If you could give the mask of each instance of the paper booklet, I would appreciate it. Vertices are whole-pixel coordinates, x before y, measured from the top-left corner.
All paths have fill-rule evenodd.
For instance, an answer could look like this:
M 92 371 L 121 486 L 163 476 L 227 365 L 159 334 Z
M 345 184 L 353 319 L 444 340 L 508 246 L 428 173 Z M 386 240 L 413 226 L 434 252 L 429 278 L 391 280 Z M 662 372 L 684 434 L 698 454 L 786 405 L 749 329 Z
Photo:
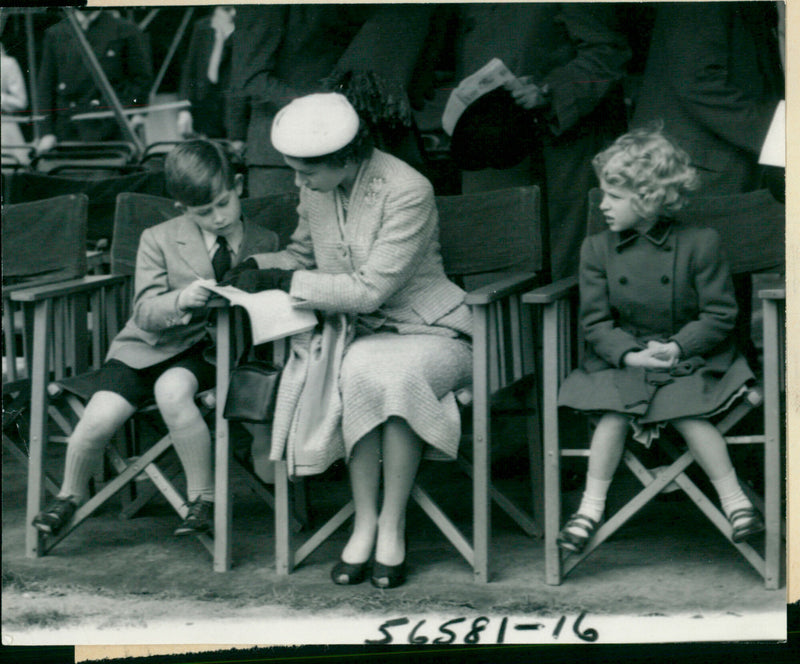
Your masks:
M 452 135 L 457 122 L 464 110 L 478 98 L 491 91 L 508 83 L 513 87 L 521 85 L 517 78 L 499 58 L 493 58 L 479 70 L 462 80 L 459 84 L 451 93 L 446 104 L 442 118 L 442 127 L 448 135 Z
M 232 286 L 206 286 L 211 291 L 229 300 L 232 305 L 242 306 L 247 312 L 249 317 L 254 345 L 257 345 L 303 332 L 314 328 L 318 322 L 314 311 L 294 307 L 290 295 L 281 290 L 267 290 L 251 294 Z

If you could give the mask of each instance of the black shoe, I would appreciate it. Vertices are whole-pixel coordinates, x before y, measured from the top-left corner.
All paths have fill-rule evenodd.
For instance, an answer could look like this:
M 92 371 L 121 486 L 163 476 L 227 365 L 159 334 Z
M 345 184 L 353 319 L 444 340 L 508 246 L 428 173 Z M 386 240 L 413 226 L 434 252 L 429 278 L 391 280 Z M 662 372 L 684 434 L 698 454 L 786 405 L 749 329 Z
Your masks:
M 189 511 L 187 516 L 179 527 L 174 531 L 174 535 L 178 536 L 182 535 L 208 533 L 212 532 L 214 503 L 209 501 L 198 498 L 188 504 Z
M 395 588 L 404 584 L 406 579 L 406 566 L 404 561 L 397 565 L 391 566 L 382 564 L 376 561 L 373 566 L 371 582 L 374 587 L 381 589 L 388 589 Z
M 34 517 L 32 524 L 38 531 L 51 535 L 56 535 L 69 522 L 77 509 L 77 505 L 69 498 L 57 498 L 41 512 Z
M 354 585 L 362 583 L 366 578 L 369 565 L 369 560 L 362 563 L 350 564 L 341 560 L 331 569 L 331 577 L 334 583 L 338 585 Z

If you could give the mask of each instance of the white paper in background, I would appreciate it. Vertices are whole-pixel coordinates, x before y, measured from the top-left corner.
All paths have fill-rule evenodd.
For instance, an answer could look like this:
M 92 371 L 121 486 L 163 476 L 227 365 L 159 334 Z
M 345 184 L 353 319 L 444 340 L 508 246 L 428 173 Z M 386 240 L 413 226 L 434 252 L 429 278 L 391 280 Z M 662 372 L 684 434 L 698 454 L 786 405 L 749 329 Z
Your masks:
M 318 322 L 314 311 L 293 307 L 290 295 L 280 290 L 267 290 L 255 293 L 248 293 L 232 286 L 207 286 L 209 290 L 224 297 L 234 305 L 242 306 L 248 312 L 253 339 L 253 345 L 257 345 L 303 332 L 314 328 Z
M 457 122 L 464 110 L 478 98 L 491 91 L 508 83 L 514 86 L 520 83 L 514 75 L 500 59 L 494 57 L 483 67 L 461 81 L 457 87 L 450 94 L 442 116 L 442 127 L 448 135 L 452 135 Z
M 763 165 L 781 167 L 785 168 L 786 164 L 786 111 L 785 100 L 781 100 L 778 105 L 774 115 L 759 157 L 759 163 Z

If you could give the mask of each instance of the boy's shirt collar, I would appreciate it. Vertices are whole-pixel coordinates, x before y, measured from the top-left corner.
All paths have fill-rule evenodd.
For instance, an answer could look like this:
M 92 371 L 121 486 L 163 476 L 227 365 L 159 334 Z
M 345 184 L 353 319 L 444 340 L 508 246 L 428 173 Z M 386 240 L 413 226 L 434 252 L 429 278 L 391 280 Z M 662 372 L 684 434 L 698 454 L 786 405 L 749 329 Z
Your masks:
M 234 256 L 238 256 L 243 241 L 244 231 L 244 221 L 242 220 L 238 230 L 231 236 L 226 237 L 228 245 Z M 197 226 L 201 232 L 204 242 L 206 248 L 210 257 L 213 257 L 216 250 L 218 237 L 219 236 Z

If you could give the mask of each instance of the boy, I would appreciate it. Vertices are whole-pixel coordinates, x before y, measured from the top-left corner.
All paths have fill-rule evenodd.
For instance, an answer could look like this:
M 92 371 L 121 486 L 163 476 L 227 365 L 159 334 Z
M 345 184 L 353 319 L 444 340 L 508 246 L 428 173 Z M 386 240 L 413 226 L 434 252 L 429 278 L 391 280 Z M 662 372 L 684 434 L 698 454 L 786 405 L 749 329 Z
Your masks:
M 111 436 L 153 394 L 186 474 L 189 514 L 174 533 L 178 535 L 210 531 L 213 521 L 213 496 L 212 451 L 210 433 L 193 399 L 198 392 L 214 386 L 215 370 L 208 358 L 213 357 L 212 320 L 206 307 L 211 292 L 205 287 L 221 280 L 223 274 L 247 255 L 277 250 L 277 235 L 242 218 L 240 200 L 243 184 L 219 146 L 207 140 L 193 140 L 177 145 L 164 162 L 167 186 L 181 215 L 143 231 L 137 256 L 133 312 L 124 329 L 113 339 L 104 365 L 94 376 L 94 392 L 68 442 L 64 481 L 56 499 L 34 518 L 33 525 L 43 533 L 56 534 L 66 525 L 85 496 L 89 478 Z

